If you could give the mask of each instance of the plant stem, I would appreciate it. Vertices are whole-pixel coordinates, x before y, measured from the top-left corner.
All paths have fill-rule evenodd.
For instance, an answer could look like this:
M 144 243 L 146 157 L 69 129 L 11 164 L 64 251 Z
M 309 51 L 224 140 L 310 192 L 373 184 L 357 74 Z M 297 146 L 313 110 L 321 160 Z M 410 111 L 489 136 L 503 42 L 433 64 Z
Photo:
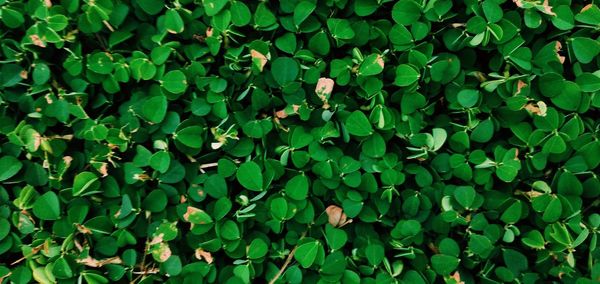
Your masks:
M 283 274 L 287 267 L 291 262 L 298 246 L 298 244 L 296 244 L 289 254 L 280 270 L 278 272 L 268 284 L 274 284 Z M 304 238 L 308 231 L 304 231 L 306 232 L 303 232 L 298 241 L 298 242 Z

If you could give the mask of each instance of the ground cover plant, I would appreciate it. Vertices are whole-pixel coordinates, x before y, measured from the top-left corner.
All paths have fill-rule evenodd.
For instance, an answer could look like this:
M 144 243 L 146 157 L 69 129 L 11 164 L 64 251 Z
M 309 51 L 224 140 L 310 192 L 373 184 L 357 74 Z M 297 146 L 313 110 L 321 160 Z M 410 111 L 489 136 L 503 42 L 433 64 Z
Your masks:
M 0 0 L 0 283 L 532 283 L 599 283 L 600 275 L 599 225 L 600 165 L 600 9 L 596 1 L 542 0 L 291 0 L 269 1 L 214 0 Z

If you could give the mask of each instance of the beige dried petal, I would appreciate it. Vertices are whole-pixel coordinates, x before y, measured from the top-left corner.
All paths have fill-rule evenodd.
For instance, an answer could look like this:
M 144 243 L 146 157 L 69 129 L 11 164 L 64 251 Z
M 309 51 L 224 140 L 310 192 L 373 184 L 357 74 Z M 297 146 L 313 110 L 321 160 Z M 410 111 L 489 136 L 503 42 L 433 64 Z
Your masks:
M 212 27 L 208 27 L 206 30 L 206 37 L 212 37 L 214 32 L 213 28 Z
M 384 61 L 382 56 L 380 55 L 378 55 L 376 61 L 378 65 L 382 68 L 384 68 Z
M 288 117 L 288 114 L 284 111 L 286 110 L 280 110 L 275 113 L 276 117 L 282 119 Z
M 520 94 L 520 93 L 522 89 L 523 88 L 527 86 L 527 84 L 521 80 L 520 79 L 517 83 L 517 92 L 514 94 Z
M 542 5 L 544 9 L 543 8 L 543 12 L 549 15 L 556 16 L 556 12 L 555 14 L 552 10 L 553 7 L 549 5 L 549 4 L 548 0 L 544 0 L 544 1 Z
M 462 281 L 461 280 L 460 275 L 458 271 L 455 272 L 455 273 L 450 276 L 455 280 L 457 284 L 463 284 L 466 282 Z
M 28 72 L 26 70 L 22 70 L 19 74 L 19 76 L 23 79 L 27 79 L 28 77 Z
M 36 131 L 33 135 L 34 143 L 34 151 L 37 151 L 41 145 L 42 141 L 42 139 L 41 135 L 37 132 Z
M 51 0 L 44 0 L 44 2 L 45 6 L 49 8 L 52 7 L 52 3 Z
M 161 241 L 162 243 L 164 239 L 164 235 L 165 234 L 161 233 L 160 234 L 154 237 L 148 244 L 149 246 L 161 243 Z
M 45 48 L 46 46 L 46 45 L 42 40 L 37 34 L 32 34 L 34 35 L 30 35 L 30 38 L 33 44 L 40 47 Z
M 523 5 L 522 0 L 513 0 L 513 1 L 516 5 L 518 7 L 523 7 Z
M 172 251 L 171 251 L 169 246 L 165 245 L 161 247 L 160 256 L 159 254 L 159 259 L 163 262 L 168 260 L 172 254 Z
M 85 234 L 92 234 L 92 231 L 83 225 L 79 224 L 76 224 L 76 227 L 79 232 Z
M 47 104 L 52 104 L 53 102 L 52 98 L 50 93 L 49 93 L 43 97 L 46 99 Z
M 257 62 L 258 64 L 259 71 L 261 71 L 262 72 L 268 60 L 266 56 L 263 54 L 253 49 L 250 52 L 253 62 Z
M 102 164 L 98 170 L 98 172 L 102 174 L 102 177 L 104 177 L 108 176 L 108 164 L 106 163 L 102 163 Z
M 589 4 L 585 6 L 581 9 L 580 13 L 581 12 L 584 12 L 593 7 L 593 4 Z
M 555 45 L 555 49 L 556 55 L 558 59 L 561 64 L 564 64 L 565 60 L 565 57 L 560 55 L 559 53 L 562 49 L 562 44 L 558 41 L 556 41 Z
M 67 167 L 69 167 L 71 163 L 73 160 L 74 159 L 70 156 L 64 156 L 63 159 L 64 162 Z
M 203 260 L 203 259 L 209 264 L 213 263 L 214 260 L 211 253 L 203 250 L 202 248 L 199 248 L 195 250 L 195 257 L 199 260 Z
M 298 113 L 299 110 L 301 106 L 299 105 L 292 105 L 292 106 L 294 113 Z

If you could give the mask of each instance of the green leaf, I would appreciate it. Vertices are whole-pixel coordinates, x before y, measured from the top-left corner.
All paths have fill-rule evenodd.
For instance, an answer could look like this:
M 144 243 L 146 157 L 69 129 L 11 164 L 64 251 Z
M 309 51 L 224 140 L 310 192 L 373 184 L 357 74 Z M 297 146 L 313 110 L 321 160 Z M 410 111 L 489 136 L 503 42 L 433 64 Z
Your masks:
M 446 255 L 442 254 L 436 254 L 431 257 L 431 262 L 433 270 L 439 275 L 449 275 L 458 267 L 459 259 L 453 256 Z
M 136 1 L 136 2 L 140 7 L 145 12 L 151 15 L 155 15 L 159 13 L 165 7 L 165 3 L 164 0 L 148 0 L 146 1 Z
M 369 244 L 365 249 L 365 254 L 367 258 L 367 260 L 371 265 L 376 266 L 380 264 L 383 260 L 385 256 L 385 254 L 384 247 L 380 244 Z
M 415 23 L 420 18 L 421 14 L 421 9 L 418 3 L 412 0 L 401 0 L 396 2 L 392 8 L 392 18 L 396 23 L 404 25 L 411 25 Z
M 10 232 L 11 226 L 11 225 L 6 219 L 2 218 L 0 218 L 0 241 L 7 237 Z
M 267 243 L 263 240 L 259 238 L 255 238 L 250 244 L 247 250 L 247 255 L 249 259 L 259 259 L 265 256 L 267 253 L 269 249 Z
M 281 221 L 286 219 L 287 214 L 288 210 L 288 204 L 285 198 L 281 197 L 280 197 L 273 199 L 270 204 L 270 212 L 272 216 L 276 219 Z
M 0 17 L 0 18 L 4 24 L 5 25 L 9 28 L 14 29 L 20 27 L 25 21 L 23 14 L 18 11 L 17 11 L 6 6 L 2 6 L 2 17 Z
M 559 154 L 565 152 L 567 147 L 565 142 L 561 136 L 559 135 L 553 135 L 544 145 L 542 151 L 546 153 Z
M 491 140 L 493 136 L 494 132 L 494 125 L 491 119 L 487 119 L 479 123 L 472 132 L 470 136 L 471 140 L 475 142 L 481 143 L 485 143 Z
M 262 172 L 260 168 L 256 163 L 252 161 L 248 161 L 240 165 L 236 175 L 238 181 L 244 188 L 255 191 L 262 191 L 264 186 L 263 181 L 263 176 Z
M 307 268 L 313 265 L 315 261 L 319 248 L 323 245 L 317 240 L 307 242 L 297 247 L 294 257 L 303 268 Z
M 202 0 L 202 3 L 204 7 L 206 15 L 209 16 L 214 16 L 218 14 L 225 6 L 229 1 L 225 0 Z
M 114 64 L 111 57 L 107 53 L 103 52 L 98 52 L 88 57 L 87 62 L 87 68 L 90 70 L 99 74 L 110 74 L 113 70 Z
M 220 230 L 220 235 L 222 239 L 229 240 L 236 240 L 240 238 L 240 231 L 236 223 L 230 220 L 226 220 L 221 226 L 219 232 Z
M 366 76 L 371 76 L 376 75 L 382 72 L 384 68 L 384 62 L 382 56 L 378 54 L 372 54 L 368 56 L 362 61 L 362 62 L 359 67 L 359 75 Z
M 327 21 L 327 25 L 331 34 L 333 38 L 347 40 L 352 39 L 355 35 L 355 33 L 351 26 L 351 23 L 345 19 L 329 18 Z
M 469 250 L 478 255 L 484 258 L 487 258 L 491 252 L 493 248 L 494 248 L 492 243 L 488 237 L 482 235 L 476 234 L 471 234 L 468 244 L 468 246 Z
M 205 182 L 205 189 L 208 195 L 214 198 L 218 198 L 225 197 L 227 194 L 228 190 L 228 186 L 226 180 L 218 174 L 214 174 L 216 175 L 211 175 Z
M 460 105 L 466 108 L 470 108 L 476 105 L 479 100 L 480 94 L 478 90 L 469 89 L 465 89 L 460 91 L 457 95 L 457 99 Z
M 491 23 L 495 23 L 501 20 L 503 16 L 503 12 L 497 1 L 493 0 L 484 0 L 482 4 L 483 11 L 485 16 L 488 20 Z
M 22 169 L 23 165 L 21 161 L 12 156 L 3 156 L 0 160 L 0 182 L 7 180 L 14 176 Z
M 172 70 L 165 74 L 160 81 L 161 86 L 167 90 L 167 91 L 175 94 L 179 94 L 183 93 L 187 89 L 188 83 L 184 73 L 178 70 Z
M 161 173 L 166 173 L 169 168 L 171 159 L 170 158 L 169 153 L 166 151 L 160 151 L 156 153 L 151 156 L 150 161 L 150 166 Z
M 472 186 L 458 186 L 454 191 L 454 196 L 457 202 L 462 206 L 467 209 L 470 209 L 474 201 L 476 196 L 476 192 Z
M 149 60 L 145 58 L 137 58 L 132 60 L 130 64 L 130 68 L 132 73 L 132 77 L 137 80 L 148 80 L 152 79 L 155 75 L 157 70 L 156 66 Z M 167 55 L 168 57 L 168 52 Z
M 502 214 L 500 218 L 502 221 L 508 224 L 513 224 L 517 222 L 521 217 L 522 213 L 522 205 L 520 200 L 516 200 L 516 201 L 512 203 L 512 205 L 507 208 Z
M 600 76 L 590 73 L 583 73 L 579 75 L 578 75 L 576 79 L 576 84 L 580 87 L 582 91 L 587 92 L 595 92 L 600 90 Z
M 168 9 L 165 15 L 164 25 L 167 32 L 172 34 L 176 34 L 180 33 L 184 31 L 184 24 L 183 20 L 179 14 L 176 9 Z
M 332 226 L 326 226 L 325 230 L 326 234 L 326 239 L 329 246 L 331 250 L 337 250 L 341 249 L 345 245 L 348 240 L 348 236 L 346 232 L 343 230 L 335 228 Z
M 309 183 L 308 179 L 305 175 L 301 174 L 295 176 L 288 181 L 285 186 L 285 192 L 288 197 L 295 200 L 304 200 L 308 197 Z
M 297 77 L 299 73 L 299 67 L 297 62 L 293 58 L 285 57 L 279 57 L 271 63 L 271 73 L 276 82 L 281 86 L 283 86 L 288 83 L 294 81 Z
M 168 202 L 166 194 L 163 190 L 158 189 L 154 190 L 153 190 L 147 195 L 142 204 L 144 209 L 149 211 L 152 212 L 159 212 L 163 211 L 166 207 Z
M 552 197 L 550 201 L 545 209 L 543 213 L 542 219 L 544 222 L 551 223 L 558 221 L 562 213 L 563 208 L 560 200 L 556 197 Z
M 308 1 L 301 1 L 296 5 L 294 9 L 293 16 L 294 23 L 297 27 L 301 25 L 310 15 L 315 9 L 316 7 L 315 3 Z
M 61 206 L 57 195 L 53 192 L 49 191 L 38 197 L 35 201 L 33 205 L 33 214 L 37 217 L 42 220 L 56 220 L 60 218 Z
M 87 193 L 93 192 L 99 189 L 100 185 L 98 176 L 96 174 L 89 172 L 82 172 L 75 176 L 72 190 L 73 196 L 77 196 L 84 195 Z
M 204 131 L 202 127 L 198 126 L 188 126 L 176 132 L 175 139 L 184 145 L 189 147 L 198 149 L 202 147 L 203 141 L 202 135 L 203 131 Z
M 396 75 L 394 83 L 395 85 L 403 87 L 408 86 L 419 80 L 420 76 L 419 72 L 409 65 L 405 64 L 400 64 L 396 69 Z
M 545 243 L 544 239 L 542 235 L 539 231 L 535 230 L 534 230 L 527 232 L 523 235 L 522 240 L 523 244 L 532 248 L 537 249 L 544 249 L 545 247 Z
M 33 78 L 34 82 L 36 85 L 40 85 L 44 84 L 49 80 L 51 75 L 50 70 L 47 64 L 43 63 L 39 62 L 41 63 L 36 63 L 35 66 L 33 73 Z
M 254 14 L 254 22 L 257 27 L 262 28 L 268 28 L 276 24 L 277 20 L 275 16 L 267 6 L 265 3 L 259 3 Z
M 53 267 L 52 272 L 56 278 L 63 279 L 67 279 L 73 277 L 74 274 L 73 271 L 65 257 L 60 257 L 54 262 L 54 266 Z
M 234 25 L 240 27 L 248 25 L 250 23 L 252 15 L 249 8 L 248 9 L 247 5 L 240 1 L 233 1 L 235 2 L 231 2 L 231 5 L 230 10 L 232 19 L 231 20 Z
M 153 123 L 159 123 L 163 121 L 165 117 L 167 110 L 167 101 L 166 97 L 162 95 L 158 95 L 150 98 L 145 101 L 142 108 L 142 114 L 144 118 Z
M 372 134 L 373 130 L 372 126 L 370 122 L 366 116 L 362 111 L 355 111 L 346 119 L 345 124 L 346 129 L 351 135 L 360 136 L 367 136 Z
M 570 40 L 571 47 L 576 58 L 580 62 L 586 64 L 591 62 L 600 52 L 600 41 L 585 37 L 575 37 Z
M 280 37 L 275 40 L 275 45 L 281 50 L 289 54 L 293 54 L 295 52 L 297 45 L 296 36 L 292 33 L 286 33 Z

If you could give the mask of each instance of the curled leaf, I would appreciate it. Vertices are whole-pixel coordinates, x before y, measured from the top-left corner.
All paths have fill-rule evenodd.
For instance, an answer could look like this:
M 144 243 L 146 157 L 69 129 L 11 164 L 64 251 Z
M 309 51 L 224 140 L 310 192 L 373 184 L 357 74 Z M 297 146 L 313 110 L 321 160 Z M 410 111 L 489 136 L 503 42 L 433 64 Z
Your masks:
M 263 54 L 253 49 L 250 52 L 252 59 L 253 64 L 255 65 L 260 72 L 262 72 L 268 60 L 266 56 Z
M 328 216 L 328 220 L 331 225 L 335 227 L 342 227 L 347 224 L 352 222 L 352 219 L 348 219 L 346 214 L 343 211 L 343 209 L 335 205 L 331 205 L 327 207 L 325 211 Z
M 522 107 L 530 113 L 540 116 L 545 117 L 546 115 L 547 110 L 547 106 L 543 101 L 539 101 L 536 103 L 529 103 Z

